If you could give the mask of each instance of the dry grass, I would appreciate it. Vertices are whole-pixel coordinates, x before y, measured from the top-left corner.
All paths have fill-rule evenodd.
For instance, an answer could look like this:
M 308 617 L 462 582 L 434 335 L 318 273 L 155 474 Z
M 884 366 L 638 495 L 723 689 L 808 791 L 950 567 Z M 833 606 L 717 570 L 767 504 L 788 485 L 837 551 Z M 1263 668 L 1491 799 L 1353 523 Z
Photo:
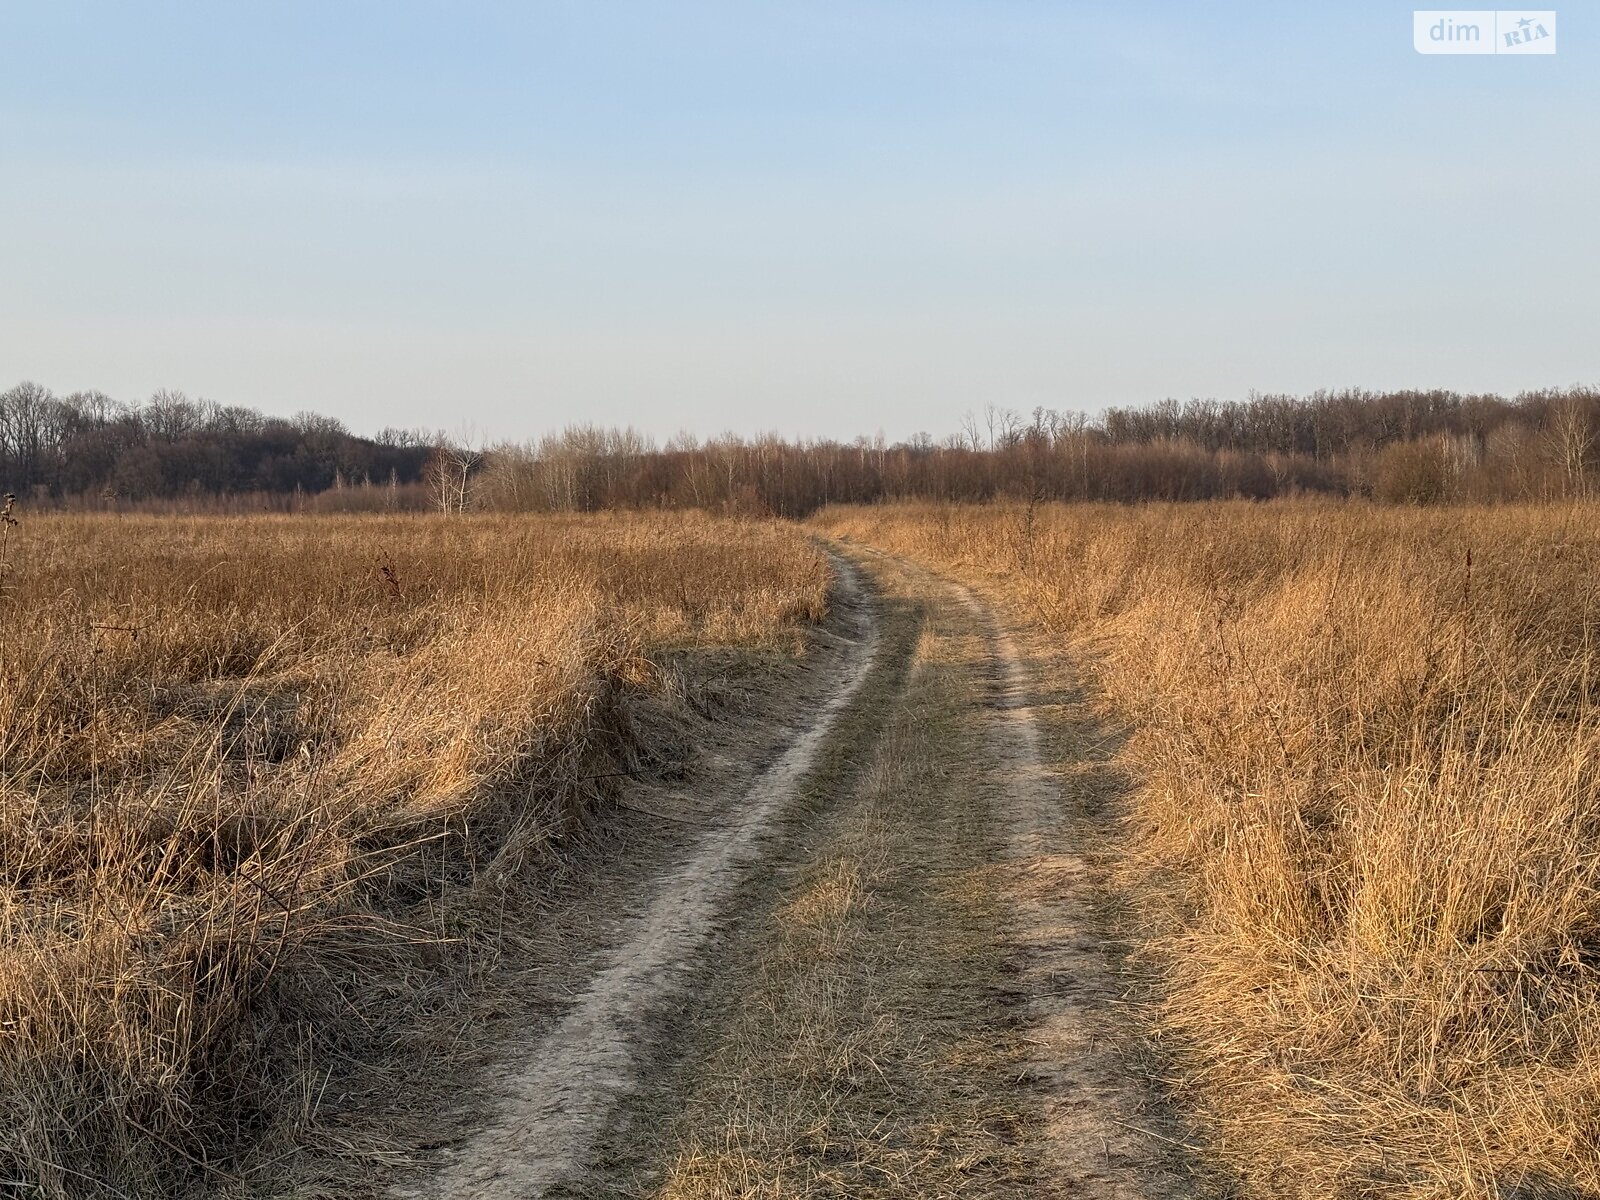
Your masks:
M 995 848 L 987 805 L 977 801 L 983 752 L 974 666 L 983 649 L 957 641 L 906 604 L 888 614 L 879 665 L 834 745 L 835 764 L 812 784 L 817 808 L 795 816 L 795 856 L 744 931 L 751 948 L 733 953 L 748 964 L 724 985 L 733 1011 L 697 1052 L 675 1117 L 647 1130 L 664 1178 L 641 1192 L 658 1200 L 1019 1196 L 1035 1194 L 1033 1168 L 1019 1147 L 1030 1118 L 1017 1110 L 1012 1084 L 1023 1056 L 1007 1011 L 996 1011 L 997 981 L 1011 949 L 1003 935 L 1008 910 L 987 867 Z
M 230 1152 L 287 1110 L 310 1110 L 345 1026 L 404 994 L 383 984 L 386 970 L 426 968 L 431 949 L 486 889 L 529 886 L 616 778 L 678 756 L 689 706 L 700 697 L 694 656 L 717 647 L 782 649 L 825 610 L 827 563 L 793 528 L 685 517 L 208 519 L 54 517 L 6 527 L 0 588 L 0 1192 L 43 1196 L 169 1194 L 188 1181 L 227 1177 Z
M 1600 512 L 1591 507 L 1410 510 L 1315 504 L 1217 504 L 1174 508 L 890 508 L 825 512 L 822 527 L 937 565 L 1030 615 L 1094 665 L 1108 698 L 1136 729 L 1127 751 L 1142 783 L 1131 805 L 1129 874 L 1141 884 L 1149 935 L 1165 977 L 1157 1027 L 1175 1050 L 1180 1089 L 1250 1196 L 1567 1197 L 1600 1195 L 1600 804 L 1597 786 L 1600 584 Z

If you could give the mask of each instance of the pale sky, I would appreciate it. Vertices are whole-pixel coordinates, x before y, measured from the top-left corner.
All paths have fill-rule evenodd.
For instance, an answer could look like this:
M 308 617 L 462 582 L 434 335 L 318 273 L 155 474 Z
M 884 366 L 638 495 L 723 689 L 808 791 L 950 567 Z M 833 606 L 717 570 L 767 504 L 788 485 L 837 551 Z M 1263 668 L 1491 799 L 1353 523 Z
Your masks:
M 0 388 L 28 377 L 62 392 L 94 387 L 131 400 L 162 386 L 280 414 L 315 408 L 366 432 L 397 424 L 524 438 L 577 419 L 645 429 L 819 435 L 945 433 L 983 404 L 1074 408 L 1346 386 L 1503 390 L 1599 381 L 1600 109 L 1595 2 L 1559 10 L 1559 53 L 1537 57 L 1417 55 L 1410 8 L 1388 3 L 1067 3 L 1060 0 L 650 0 L 100 3 L 0 0 Z

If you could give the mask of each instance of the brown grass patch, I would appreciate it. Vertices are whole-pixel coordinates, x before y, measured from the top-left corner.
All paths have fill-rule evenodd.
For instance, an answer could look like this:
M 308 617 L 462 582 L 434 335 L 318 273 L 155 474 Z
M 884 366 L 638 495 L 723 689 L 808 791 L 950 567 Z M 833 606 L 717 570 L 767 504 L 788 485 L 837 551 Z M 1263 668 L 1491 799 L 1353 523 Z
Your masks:
M 822 528 L 926 561 L 978 585 L 1092 660 L 1108 698 L 1136 727 L 1126 753 L 1141 782 L 1130 813 L 1129 877 L 1137 879 L 1165 984 L 1156 1027 L 1178 1056 L 1180 1089 L 1249 1194 L 1267 1197 L 1600 1195 L 1600 876 L 1597 753 L 1600 749 L 1600 512 L 1591 507 L 1406 510 L 1349 505 L 1223 503 L 1183 507 L 980 509 L 916 506 L 825 512 Z
M 313 1107 L 327 1061 L 352 1051 L 352 1032 L 414 995 L 405 973 L 426 969 L 450 937 L 469 937 L 476 899 L 504 887 L 536 887 L 544 865 L 623 774 L 669 770 L 685 753 L 684 716 L 709 696 L 696 658 L 718 648 L 782 650 L 825 611 L 828 566 L 799 532 L 774 525 L 679 517 L 507 518 L 168 519 L 53 517 L 8 528 L 0 617 L 0 1176 L 44 1196 L 167 1192 L 186 1178 L 226 1179 L 230 1153 L 267 1123 Z

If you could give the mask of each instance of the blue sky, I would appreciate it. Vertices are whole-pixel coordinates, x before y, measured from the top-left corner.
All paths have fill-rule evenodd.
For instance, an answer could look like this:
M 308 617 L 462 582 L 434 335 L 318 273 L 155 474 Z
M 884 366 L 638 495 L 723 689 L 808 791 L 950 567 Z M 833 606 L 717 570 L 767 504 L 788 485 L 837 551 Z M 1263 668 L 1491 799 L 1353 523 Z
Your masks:
M 1598 381 L 1600 117 L 1592 3 L 1560 10 L 1557 56 L 1419 56 L 1411 46 L 1411 8 L 1388 4 L 1081 4 L 1032 0 L 420 3 L 16 3 L 0 3 L 0 387 L 22 378 L 136 399 L 161 386 L 283 413 L 312 407 L 368 431 L 391 423 L 520 438 L 578 419 L 656 432 L 943 433 L 984 403 L 1071 408 L 1348 385 L 1503 390 Z

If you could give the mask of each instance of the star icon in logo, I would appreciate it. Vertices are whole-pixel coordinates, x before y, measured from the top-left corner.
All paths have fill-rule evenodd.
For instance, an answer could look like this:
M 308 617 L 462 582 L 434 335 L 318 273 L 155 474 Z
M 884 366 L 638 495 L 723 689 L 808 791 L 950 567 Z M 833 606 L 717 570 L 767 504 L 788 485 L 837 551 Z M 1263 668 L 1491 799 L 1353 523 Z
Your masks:
M 1534 22 L 1529 18 L 1523 17 L 1518 23 L 1520 29 L 1527 29 Z

